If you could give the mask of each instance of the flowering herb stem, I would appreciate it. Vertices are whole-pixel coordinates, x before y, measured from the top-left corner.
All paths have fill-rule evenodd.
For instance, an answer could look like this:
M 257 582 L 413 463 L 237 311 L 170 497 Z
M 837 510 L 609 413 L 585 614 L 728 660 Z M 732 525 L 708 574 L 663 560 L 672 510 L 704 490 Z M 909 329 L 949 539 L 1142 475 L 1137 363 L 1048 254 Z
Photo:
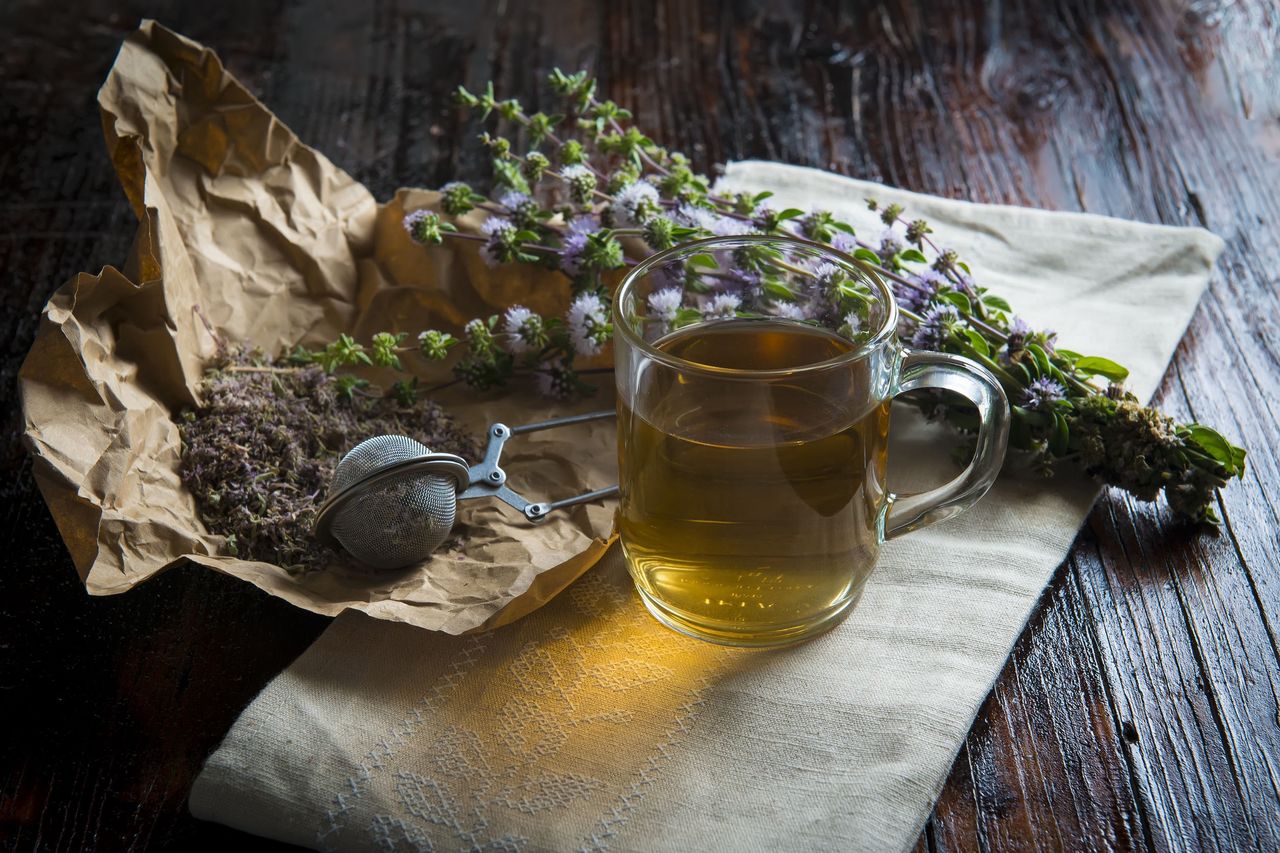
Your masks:
M 457 183 L 443 187 L 441 210 L 412 211 L 404 225 L 417 242 L 435 246 L 450 237 L 481 243 L 481 256 L 490 264 L 531 263 L 559 268 L 572 282 L 573 300 L 562 317 L 542 316 L 514 304 L 501 315 L 472 319 L 460 333 L 426 329 L 415 338 L 420 352 L 430 359 L 452 359 L 458 379 L 481 390 L 530 376 L 545 393 L 561 397 L 589 391 L 575 360 L 600 355 L 613 334 L 608 298 L 614 272 L 689 239 L 742 234 L 796 234 L 847 253 L 872 267 L 892 288 L 900 308 L 899 337 L 913 348 L 958 353 L 987 366 L 1004 385 L 1013 407 L 1012 447 L 1024 451 L 1034 467 L 1048 474 L 1056 464 L 1071 464 L 1146 501 L 1163 494 L 1174 511 L 1200 521 L 1215 523 L 1213 490 L 1244 473 L 1245 452 L 1206 425 L 1181 424 L 1140 403 L 1123 387 L 1129 371 L 1108 359 L 1060 348 L 1054 331 L 1030 328 L 1003 299 L 982 286 L 956 252 L 940 248 L 927 221 L 907 217 L 901 205 L 867 202 L 886 231 L 875 240 L 825 210 L 773 209 L 767 203 L 771 193 L 716 193 L 683 155 L 658 146 L 630 123 L 630 112 L 596 94 L 596 82 L 585 73 L 556 72 L 549 82 L 564 101 L 566 116 L 527 115 L 515 100 L 498 100 L 491 84 L 479 95 L 459 88 L 458 100 L 468 107 L 517 121 L 534 144 L 522 154 L 502 137 L 481 137 L 494 155 L 494 186 L 508 194 L 495 201 Z M 670 282 L 648 296 L 651 320 L 664 330 L 718 317 L 764 315 L 824 325 L 857 341 L 866 335 L 875 298 L 846 273 L 828 264 L 809 269 L 782 256 L 745 252 L 697 255 L 662 273 Z M 383 332 L 366 349 L 349 339 L 306 354 L 329 370 L 366 363 L 398 367 L 399 340 Z M 933 397 L 920 404 L 964 430 L 973 428 L 970 413 Z M 478 206 L 490 215 L 481 234 L 463 233 L 453 221 Z M 554 145 L 557 163 L 535 149 L 544 139 Z M 574 126 L 574 137 L 555 130 Z

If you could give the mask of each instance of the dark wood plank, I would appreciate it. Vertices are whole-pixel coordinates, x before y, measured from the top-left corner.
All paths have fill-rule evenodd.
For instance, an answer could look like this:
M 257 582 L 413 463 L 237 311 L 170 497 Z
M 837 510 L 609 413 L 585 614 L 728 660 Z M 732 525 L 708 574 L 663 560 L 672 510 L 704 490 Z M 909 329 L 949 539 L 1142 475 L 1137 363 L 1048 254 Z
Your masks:
M 478 126 L 448 105 L 451 88 L 490 79 L 537 107 L 540 79 L 552 66 L 597 68 L 609 92 L 642 115 L 647 129 L 703 164 L 754 155 L 813 165 L 946 195 L 1208 226 L 1229 239 L 1228 253 L 1157 398 L 1173 413 L 1219 425 L 1252 449 L 1250 478 L 1222 495 L 1226 535 L 1207 541 L 1171 525 L 1164 512 L 1109 495 L 1100 503 L 981 712 L 917 849 L 1275 848 L 1280 835 L 1277 607 L 1277 492 L 1280 488 L 1278 221 L 1280 77 L 1276 56 L 1280 11 L 1274 2 L 1136 2 L 871 3 L 837 11 L 818 4 L 681 2 L 666 0 L 563 4 L 408 2 L 336 5 L 302 0 L 208 4 L 93 1 L 74 8 L 19 1 L 0 11 L 8 48 L 0 59 L 0 173 L 0 255 L 10 279 L 0 291 L 0 410 L 7 413 L 0 456 L 1 644 L 6 715 L 24 735 L 0 744 L 0 843 L 15 849 L 138 849 L 248 843 L 187 818 L 182 804 L 193 773 L 245 702 L 324 626 L 320 621 L 203 569 L 179 569 L 121 598 L 85 598 L 35 490 L 18 439 L 14 379 L 47 293 L 72 273 L 124 257 L 133 222 L 102 151 L 93 95 L 121 39 L 145 13 L 206 42 L 294 129 L 385 198 L 399 185 L 484 176 L 484 158 L 470 141 Z
M 116 13 L 105 3 L 94 9 L 37 8 L 4 10 L 5 51 L 0 53 L 4 124 L 0 131 L 0 246 L 7 280 L 0 290 L 0 412 L 4 416 L 0 461 L 0 682 L 7 736 L 0 740 L 0 848 L 14 850 L 218 849 L 237 842 L 241 834 L 196 824 L 186 815 L 185 798 L 194 774 L 243 706 L 271 676 L 305 648 L 326 622 L 271 599 L 232 579 L 192 568 L 177 569 L 127 596 L 95 600 L 86 596 L 31 479 L 29 462 L 18 441 L 20 421 L 15 384 L 17 369 L 29 347 L 40 308 L 52 289 L 78 270 L 123 262 L 136 226 L 105 155 L 93 96 L 122 38 L 137 23 L 137 15 Z M 223 33 L 231 59 L 252 78 L 256 62 L 240 47 L 269 24 L 246 9 L 236 25 L 228 11 L 210 10 L 206 25 Z

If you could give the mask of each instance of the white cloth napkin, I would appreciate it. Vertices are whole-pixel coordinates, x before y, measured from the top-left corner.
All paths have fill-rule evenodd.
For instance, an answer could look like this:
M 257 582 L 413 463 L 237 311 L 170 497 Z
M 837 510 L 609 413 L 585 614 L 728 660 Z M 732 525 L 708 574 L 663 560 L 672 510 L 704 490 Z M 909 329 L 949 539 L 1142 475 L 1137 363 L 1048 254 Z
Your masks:
M 247 708 L 197 780 L 189 801 L 194 815 L 320 849 L 906 850 L 914 844 L 975 715 L 1049 578 L 1063 560 L 1097 493 L 1093 484 L 1064 475 L 1051 484 L 1009 475 L 973 511 L 886 545 L 857 610 L 841 627 L 796 648 L 764 652 L 725 649 L 685 638 L 656 625 L 642 610 L 616 551 L 551 605 L 490 635 L 453 638 L 352 614 L 341 618 Z M 873 236 L 881 229 L 862 201 L 869 195 L 931 221 L 937 239 L 969 259 L 979 282 L 1004 295 L 1031 324 L 1053 326 L 1073 350 L 1110 357 L 1132 368 L 1130 387 L 1144 400 L 1153 392 L 1202 292 L 1223 242 L 1206 231 L 932 198 L 802 168 L 752 162 L 731 165 L 723 183 L 731 189 L 774 190 L 777 206 L 830 208 Z M 889 484 L 899 492 L 930 485 L 955 474 L 946 454 L 954 442 L 939 428 L 896 414 Z

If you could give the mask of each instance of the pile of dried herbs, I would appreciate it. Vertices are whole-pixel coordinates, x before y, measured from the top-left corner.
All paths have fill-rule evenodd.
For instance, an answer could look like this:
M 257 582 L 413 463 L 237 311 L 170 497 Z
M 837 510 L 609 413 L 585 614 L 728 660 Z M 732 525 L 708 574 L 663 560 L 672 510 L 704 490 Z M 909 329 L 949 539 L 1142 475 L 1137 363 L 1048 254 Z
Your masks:
M 203 522 L 211 532 L 226 537 L 226 551 L 240 558 L 275 563 L 295 572 L 322 568 L 332 560 L 332 553 L 313 538 L 312 527 L 340 456 L 363 439 L 386 433 L 406 434 L 430 448 L 477 460 L 480 453 L 474 439 L 438 404 L 389 395 L 367 395 L 317 366 L 266 362 L 259 353 L 232 352 L 222 355 L 210 367 L 201 387 L 202 406 L 182 413 L 179 424 L 183 444 L 181 479 L 194 496 Z

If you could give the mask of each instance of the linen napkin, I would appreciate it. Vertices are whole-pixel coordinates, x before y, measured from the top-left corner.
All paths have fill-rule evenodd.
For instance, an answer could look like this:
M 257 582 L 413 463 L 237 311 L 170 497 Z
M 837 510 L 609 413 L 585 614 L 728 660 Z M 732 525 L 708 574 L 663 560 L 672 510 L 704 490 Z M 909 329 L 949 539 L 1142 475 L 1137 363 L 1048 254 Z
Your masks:
M 616 550 L 557 600 L 517 623 L 485 635 L 453 638 L 345 613 L 248 707 L 196 781 L 189 803 L 194 815 L 319 849 L 906 850 L 914 844 L 968 730 L 1046 583 L 1065 556 L 1097 493 L 1094 484 L 1062 473 L 1052 484 L 1014 474 L 1003 477 L 982 502 L 958 518 L 887 543 L 853 616 L 828 634 L 793 648 L 762 652 L 721 648 L 677 635 L 653 622 L 636 599 Z M 727 189 L 774 190 L 776 205 L 832 209 L 872 236 L 881 229 L 862 201 L 869 195 L 931 221 L 937 238 L 972 262 L 978 281 L 1005 296 L 1033 326 L 1053 326 L 1075 351 L 1109 356 L 1131 367 L 1131 389 L 1146 400 L 1153 392 L 1202 292 L 1223 242 L 1206 231 L 927 197 L 803 168 L 752 162 L 732 164 L 722 182 Z M 895 410 L 889 486 L 899 492 L 928 487 L 954 475 L 947 432 Z

